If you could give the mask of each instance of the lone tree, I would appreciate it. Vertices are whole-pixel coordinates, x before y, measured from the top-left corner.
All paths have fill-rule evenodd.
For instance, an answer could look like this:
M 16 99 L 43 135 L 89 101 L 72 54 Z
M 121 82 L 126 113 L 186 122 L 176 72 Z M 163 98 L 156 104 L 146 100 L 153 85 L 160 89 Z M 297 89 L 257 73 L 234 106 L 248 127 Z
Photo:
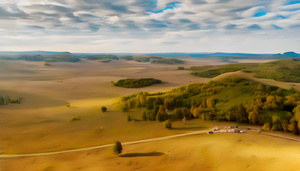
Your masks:
M 104 106 L 102 106 L 101 109 L 102 112 L 106 112 L 107 110 L 108 109 Z
M 113 147 L 113 152 L 117 155 L 121 153 L 122 153 L 122 149 L 123 151 L 121 143 L 118 141 L 116 141 Z

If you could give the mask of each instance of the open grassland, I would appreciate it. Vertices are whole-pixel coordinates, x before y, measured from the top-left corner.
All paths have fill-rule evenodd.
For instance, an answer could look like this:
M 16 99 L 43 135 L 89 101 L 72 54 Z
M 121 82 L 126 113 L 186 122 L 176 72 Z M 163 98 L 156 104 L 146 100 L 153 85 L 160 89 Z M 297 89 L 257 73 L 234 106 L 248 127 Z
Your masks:
M 113 142 L 121 136 L 126 137 L 128 141 L 174 134 L 179 132 L 171 132 L 164 129 L 161 123 L 154 122 L 144 123 L 127 123 L 126 119 L 127 115 L 118 111 L 120 110 L 112 105 L 119 97 L 141 91 L 147 91 L 152 92 L 159 91 L 163 91 L 193 82 L 204 82 L 208 79 L 196 78 L 189 75 L 187 71 L 179 71 L 166 65 L 159 65 L 144 63 L 129 62 L 120 60 L 105 64 L 94 61 L 83 60 L 79 63 L 52 63 L 52 66 L 44 66 L 44 62 L 0 61 L 0 77 L 1 81 L 0 90 L 1 96 L 9 95 L 13 99 L 22 98 L 21 104 L 0 105 L 2 119 L 0 120 L 1 130 L 0 138 L 1 142 L 0 153 L 17 153 L 49 151 L 83 147 L 104 144 Z M 111 81 L 127 78 L 140 78 L 141 75 L 152 78 L 158 78 L 165 81 L 166 83 L 143 88 L 129 89 L 112 86 Z M 101 106 L 106 106 L 109 112 L 103 113 L 101 112 Z M 75 118 L 80 118 L 80 120 L 73 122 L 67 122 Z M 153 130 L 146 134 L 146 130 Z M 39 143 L 33 144 L 37 139 Z M 143 111 L 136 111 L 139 114 Z M 65 106 L 70 103 L 70 107 Z M 134 111 L 129 114 L 134 115 Z
M 204 122 L 200 120 L 188 120 L 186 124 L 179 121 L 172 124 L 173 130 L 165 129 L 161 123 L 156 121 L 136 122 L 127 122 L 128 115 L 141 120 L 142 110 L 137 109 L 123 114 L 114 104 L 120 97 L 140 92 L 150 92 L 165 91 L 191 83 L 206 82 L 212 79 L 192 76 L 187 70 L 177 70 L 178 65 L 152 64 L 121 60 L 113 60 L 109 63 L 103 63 L 84 59 L 77 63 L 51 63 L 51 66 L 44 66 L 44 62 L 0 61 L 0 93 L 4 98 L 7 94 L 13 99 L 22 98 L 21 104 L 0 105 L 0 154 L 31 153 L 73 149 L 112 143 L 118 140 L 122 142 L 153 138 L 200 130 L 205 130 L 216 125 L 225 126 L 229 123 L 217 122 Z M 222 170 L 227 166 L 232 169 L 240 170 L 251 164 L 248 168 L 254 170 L 264 166 L 276 169 L 272 162 L 277 161 L 278 168 L 294 169 L 297 165 L 299 160 L 297 151 L 292 151 L 296 143 L 260 135 L 258 139 L 255 132 L 255 137 L 247 134 L 242 140 L 241 146 L 236 145 L 241 135 L 213 135 L 193 136 L 124 147 L 124 154 L 134 157 L 117 157 L 112 155 L 112 149 L 107 149 L 50 156 L 9 159 L 1 159 L 0 164 L 2 170 L 75 170 L 80 168 L 84 170 L 131 170 L 139 168 L 143 170 L 166 170 L 170 168 L 174 170 L 198 169 L 207 170 Z M 130 89 L 112 86 L 111 81 L 130 78 L 141 78 L 140 77 L 161 79 L 164 83 L 142 88 Z M 187 68 L 196 65 L 223 64 L 218 60 L 201 60 L 187 59 L 185 64 L 179 64 Z M 105 114 L 101 112 L 101 106 L 106 106 L 108 110 Z M 246 76 L 253 78 L 253 73 L 242 73 Z M 248 162 L 252 155 L 259 157 Z M 280 149 L 278 154 L 274 154 L 274 149 Z M 234 168 L 232 163 L 243 163 L 238 165 Z M 232 154 L 232 158 L 227 159 L 228 154 Z M 285 83 L 281 86 L 293 86 Z M 279 84 L 276 81 L 268 84 Z M 283 167 L 284 162 L 290 165 Z M 271 147 L 266 150 L 262 147 Z M 248 146 L 247 143 L 254 144 Z M 228 162 L 223 162 L 224 158 Z M 260 165 L 255 165 L 256 161 Z
M 2 159 L 2 168 L 5 170 L 23 170 L 27 171 L 36 170 L 86 170 L 90 171 L 130 170 L 177 170 L 181 171 L 188 170 L 220 171 L 245 170 L 253 171 L 262 170 L 272 170 L 276 171 L 289 170 L 298 170 L 299 166 L 300 154 L 299 143 L 287 140 L 261 135 L 256 132 L 249 133 L 243 134 L 229 134 L 231 133 L 209 135 L 205 134 L 201 135 L 196 135 L 173 139 L 132 145 L 123 146 L 123 152 L 119 157 L 114 155 L 111 148 L 81 152 L 69 153 L 51 156 L 31 157 L 8 159 Z

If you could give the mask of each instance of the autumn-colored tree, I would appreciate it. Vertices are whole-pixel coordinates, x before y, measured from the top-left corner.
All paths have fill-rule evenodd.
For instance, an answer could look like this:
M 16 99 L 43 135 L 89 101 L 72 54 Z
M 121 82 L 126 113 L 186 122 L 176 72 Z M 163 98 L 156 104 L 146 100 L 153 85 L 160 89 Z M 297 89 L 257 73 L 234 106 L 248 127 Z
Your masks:
M 125 100 L 121 100 L 120 103 L 121 110 L 124 112 L 128 111 L 128 106 L 126 101 Z
M 265 123 L 262 129 L 266 131 L 270 131 L 271 129 L 271 125 L 268 121 L 267 123 Z
M 284 105 L 284 109 L 290 111 L 291 111 L 296 107 L 297 103 L 296 98 L 292 96 L 287 96 L 285 97 L 286 99 L 283 104 Z
M 206 102 L 207 108 L 214 108 L 214 104 L 215 106 L 213 97 L 211 97 L 207 99 Z
M 185 117 L 187 119 L 191 119 L 192 118 L 192 114 L 191 114 L 189 109 L 184 107 L 183 109 L 182 107 L 182 113 L 183 117 Z
M 200 116 L 202 108 L 201 105 L 200 106 L 194 109 L 193 114 L 194 117 L 197 118 Z
M 259 113 L 259 108 L 256 106 L 250 113 L 249 111 L 249 115 L 248 118 L 250 123 L 253 124 L 257 124 L 258 123 Z
M 295 107 L 293 111 L 294 115 L 294 119 L 296 123 L 297 122 L 298 133 L 299 135 L 300 129 L 300 102 L 298 102 L 297 107 Z
M 171 109 L 172 107 L 171 101 L 172 103 L 172 98 L 170 97 L 166 97 L 164 100 L 164 107 L 168 109 Z
M 279 116 L 275 115 L 273 115 L 272 118 L 272 126 L 271 130 L 274 131 L 282 131 L 283 130 L 281 124 Z
M 156 116 L 156 120 L 162 122 L 168 119 L 168 114 L 167 114 L 163 105 L 161 105 L 160 104 L 159 109 Z
M 174 117 L 177 118 L 183 118 L 182 109 L 183 108 L 176 108 L 174 111 Z

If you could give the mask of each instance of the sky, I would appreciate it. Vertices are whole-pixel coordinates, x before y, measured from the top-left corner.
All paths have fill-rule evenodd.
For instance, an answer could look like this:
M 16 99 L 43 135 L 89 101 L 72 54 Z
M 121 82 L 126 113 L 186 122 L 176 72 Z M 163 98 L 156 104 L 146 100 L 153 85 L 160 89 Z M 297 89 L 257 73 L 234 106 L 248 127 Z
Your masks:
M 300 53 L 300 0 L 0 0 L 0 51 L 32 51 L 36 50 L 80 52 L 91 53 L 148 53 L 171 52 L 233 52 L 256 53 L 280 53 L 288 51 L 294 51 Z

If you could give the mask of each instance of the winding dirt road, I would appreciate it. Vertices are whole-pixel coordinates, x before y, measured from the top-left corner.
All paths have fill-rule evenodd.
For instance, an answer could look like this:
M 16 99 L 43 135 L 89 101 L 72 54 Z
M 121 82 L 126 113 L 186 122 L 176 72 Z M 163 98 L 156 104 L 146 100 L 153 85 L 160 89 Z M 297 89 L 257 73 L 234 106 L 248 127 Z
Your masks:
M 98 149 L 101 149 L 114 146 L 112 145 L 114 144 L 105 144 L 107 145 L 103 145 L 97 146 L 84 148 L 67 150 L 52 152 L 37 153 L 25 154 L 2 154 L 1 153 L 0 158 L 11 158 L 28 157 L 41 156 L 54 155 L 66 153 L 75 152 L 86 151 Z M 127 142 L 122 143 L 122 146 L 126 145 L 130 145 L 143 143 L 157 141 L 164 140 L 181 137 L 192 135 L 203 134 L 207 133 L 207 130 L 203 131 L 197 131 L 181 134 L 169 136 L 148 139 L 135 141 Z
M 39 153 L 23 154 L 4 154 L 0 155 L 0 158 L 10 158 L 29 157 L 41 156 L 54 155 L 67 153 L 74 152 L 87 151 L 91 150 L 100 149 L 111 147 L 114 145 L 112 144 L 105 144 L 107 145 L 103 145 L 91 147 L 76 149 L 67 150 L 52 152 Z M 144 143 L 156 141 L 171 139 L 181 137 L 192 135 L 204 134 L 207 133 L 208 130 L 203 130 L 205 131 L 197 131 L 181 134 L 169 136 L 148 139 L 135 141 L 127 142 L 122 143 L 122 146 L 126 145 L 130 145 Z M 296 138 L 289 137 L 276 134 L 267 133 L 265 132 L 261 132 L 261 134 L 268 136 L 270 136 L 285 139 L 300 142 L 300 139 Z

